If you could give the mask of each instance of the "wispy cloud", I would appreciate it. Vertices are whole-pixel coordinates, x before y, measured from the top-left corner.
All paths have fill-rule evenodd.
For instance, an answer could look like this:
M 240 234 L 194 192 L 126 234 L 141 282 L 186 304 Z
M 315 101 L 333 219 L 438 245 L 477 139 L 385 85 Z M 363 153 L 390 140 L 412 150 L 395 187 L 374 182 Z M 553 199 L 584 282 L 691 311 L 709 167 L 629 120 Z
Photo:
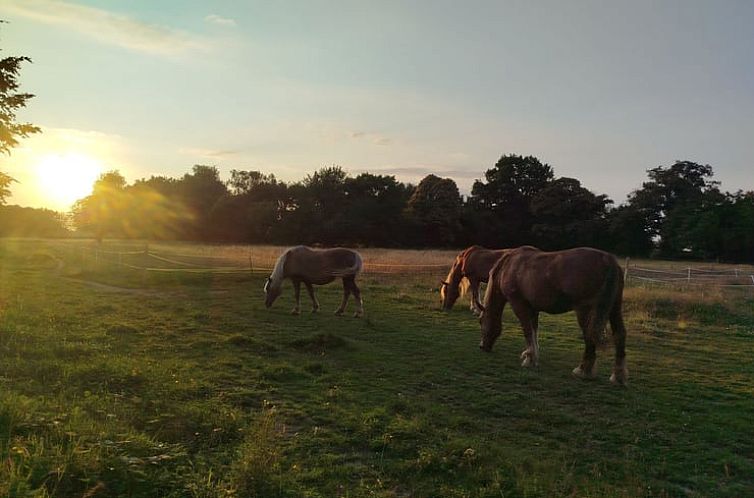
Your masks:
M 211 14 L 203 18 L 206 22 L 220 26 L 229 27 L 236 27 L 237 23 L 234 19 L 230 18 L 226 18 L 216 14 Z
M 206 148 L 180 148 L 178 151 L 180 154 L 207 159 L 217 160 L 219 159 L 226 158 L 238 155 L 239 151 L 235 150 L 221 150 Z
M 41 23 L 64 27 L 101 42 L 136 51 L 165 56 L 173 56 L 196 51 L 207 51 L 212 43 L 201 36 L 169 27 L 151 24 L 129 16 L 98 8 L 57 0 L 3 0 L 0 9 L 9 14 L 24 17 Z
M 360 131 L 355 131 L 350 133 L 350 138 L 357 140 L 366 140 L 370 142 L 375 145 L 387 146 L 392 144 L 392 140 L 389 138 L 384 136 L 377 133 L 372 133 Z

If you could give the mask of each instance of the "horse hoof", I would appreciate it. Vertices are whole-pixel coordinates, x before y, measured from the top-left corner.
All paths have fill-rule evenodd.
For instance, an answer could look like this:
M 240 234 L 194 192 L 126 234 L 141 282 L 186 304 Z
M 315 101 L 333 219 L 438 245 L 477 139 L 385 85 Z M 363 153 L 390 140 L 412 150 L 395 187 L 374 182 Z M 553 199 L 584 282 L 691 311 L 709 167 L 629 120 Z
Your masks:
M 359 312 L 355 312 L 357 313 L 354 313 L 353 317 L 356 318 L 361 318 L 363 315 L 363 313 Z
M 311 311 L 312 314 L 318 313 L 319 309 L 320 308 L 313 308 Z
M 335 316 L 342 316 L 343 312 L 343 310 L 336 310 L 334 313 Z
M 291 312 L 292 315 L 300 315 L 300 310 L 298 309 L 293 309 Z
M 626 372 L 613 372 L 610 378 L 610 382 L 615 385 L 620 386 L 626 386 L 627 374 Z
M 528 356 L 526 356 L 523 360 L 521 364 L 522 367 L 527 368 L 532 366 L 532 362 L 530 357 Z
M 592 380 L 596 379 L 596 375 L 592 372 L 593 373 L 588 373 L 584 372 L 580 365 L 579 367 L 574 368 L 572 372 L 573 376 L 579 379 L 584 380 Z

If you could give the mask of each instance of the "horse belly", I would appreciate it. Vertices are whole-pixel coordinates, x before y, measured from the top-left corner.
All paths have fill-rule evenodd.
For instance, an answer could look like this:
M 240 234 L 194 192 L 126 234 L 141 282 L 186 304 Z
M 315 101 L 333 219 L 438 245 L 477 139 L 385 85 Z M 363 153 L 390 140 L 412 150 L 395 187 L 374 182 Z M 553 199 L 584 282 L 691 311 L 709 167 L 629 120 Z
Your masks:
M 318 275 L 305 280 L 312 284 L 317 285 L 324 285 L 333 282 L 335 279 L 335 277 L 328 275 Z
M 557 293 L 553 294 L 536 296 L 538 297 L 529 301 L 530 303 L 535 310 L 544 312 L 550 314 L 561 314 L 573 310 L 573 300 L 563 293 Z

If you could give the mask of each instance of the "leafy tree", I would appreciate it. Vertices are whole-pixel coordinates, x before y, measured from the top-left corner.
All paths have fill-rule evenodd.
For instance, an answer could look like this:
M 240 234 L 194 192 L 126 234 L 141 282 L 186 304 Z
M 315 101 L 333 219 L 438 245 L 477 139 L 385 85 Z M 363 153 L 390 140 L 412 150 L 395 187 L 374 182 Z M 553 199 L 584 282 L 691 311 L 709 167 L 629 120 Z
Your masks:
M 306 176 L 303 182 L 291 185 L 289 191 L 291 202 L 285 214 L 285 225 L 282 237 L 289 242 L 320 243 L 331 245 L 337 243 L 341 238 L 344 231 L 344 214 L 346 210 L 346 193 L 345 186 L 348 175 L 341 167 L 336 166 L 322 168 L 310 175 Z
M 482 235 L 475 242 L 492 246 L 507 247 L 533 242 L 531 235 L 531 227 L 534 221 L 531 211 L 531 200 L 554 179 L 553 169 L 533 156 L 503 155 L 494 166 L 485 172 L 485 181 L 475 180 L 468 203 L 472 214 L 466 217 L 474 222 L 477 226 L 473 231 Z
M 39 128 L 29 123 L 17 123 L 16 114 L 18 110 L 26 106 L 28 100 L 35 96 L 31 94 L 17 92 L 19 87 L 18 80 L 21 64 L 32 60 L 27 57 L 21 56 L 19 57 L 7 57 L 0 59 L 0 153 L 10 154 L 11 149 L 17 145 L 19 139 L 41 131 Z M 4 205 L 7 198 L 10 194 L 10 184 L 16 180 L 0 170 L 0 205 Z
M 125 193 L 126 180 L 118 171 L 113 170 L 102 174 L 94 184 L 92 194 L 76 202 L 73 207 L 73 222 L 76 229 L 93 233 L 98 242 L 101 242 L 105 234 L 118 237 L 127 236 L 126 223 L 129 211 L 129 207 Z
M 60 213 L 46 209 L 42 209 L 14 206 L 0 206 L 0 236 L 31 237 L 67 237 L 70 233 L 66 227 L 64 218 Z
M 689 228 L 704 207 L 723 200 L 718 189 L 719 182 L 711 180 L 713 174 L 712 167 L 688 161 L 678 161 L 668 168 L 661 166 L 648 170 L 649 181 L 643 183 L 642 187 L 629 196 L 628 205 L 644 218 L 644 230 L 654 239 L 658 239 L 661 253 L 667 256 L 680 256 L 689 246 Z
M 412 192 L 413 188 L 397 181 L 394 176 L 378 175 L 363 173 L 354 178 L 347 178 L 345 186 L 347 206 L 343 213 L 344 223 L 343 242 L 384 247 L 394 246 L 403 244 L 407 237 L 406 225 L 402 213 Z M 386 222 L 390 223 L 390 230 L 385 230 Z
M 179 213 L 185 218 L 191 220 L 186 236 L 192 239 L 206 240 L 210 238 L 213 231 L 210 221 L 210 213 L 217 202 L 229 193 L 225 184 L 220 178 L 218 169 L 214 166 L 200 165 L 194 165 L 191 173 L 184 174 L 177 187 L 179 194 L 180 205 L 186 209 L 186 213 Z
M 245 242 L 274 242 L 275 233 L 289 203 L 286 183 L 277 181 L 274 175 L 267 175 L 257 171 L 246 171 L 232 170 L 228 185 L 231 189 L 231 195 L 221 198 L 212 210 L 210 218 L 217 237 L 222 240 Z
M 608 228 L 607 234 L 608 240 L 608 247 L 617 254 L 644 257 L 649 257 L 654 248 L 652 236 L 647 226 L 645 214 L 635 207 L 628 204 L 624 204 L 610 211 L 607 218 Z
M 426 246 L 448 246 L 455 242 L 460 232 L 462 200 L 456 183 L 451 178 L 443 178 L 430 174 L 421 180 L 411 195 L 407 203 L 406 213 L 410 222 L 417 227 L 416 234 L 422 237 L 414 242 Z
M 613 202 L 604 195 L 596 195 L 582 186 L 577 179 L 563 177 L 549 182 L 540 190 L 533 195 L 530 206 L 533 218 L 532 235 L 536 244 L 543 249 L 552 250 L 583 246 L 603 246 L 606 226 L 606 208 Z
M 124 192 L 125 202 L 128 206 L 126 217 L 126 230 L 129 237 L 163 240 L 185 237 L 190 231 L 193 220 L 190 210 L 184 206 L 180 192 L 180 180 L 159 176 L 153 176 L 148 179 L 137 180 L 133 185 L 126 187 Z

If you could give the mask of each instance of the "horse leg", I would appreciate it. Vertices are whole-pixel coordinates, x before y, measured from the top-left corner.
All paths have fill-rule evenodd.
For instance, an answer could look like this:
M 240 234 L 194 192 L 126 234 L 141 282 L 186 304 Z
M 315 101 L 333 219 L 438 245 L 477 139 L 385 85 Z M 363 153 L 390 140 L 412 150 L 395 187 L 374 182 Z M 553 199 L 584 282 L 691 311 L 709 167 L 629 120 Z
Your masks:
M 342 315 L 346 307 L 347 303 L 351 290 L 351 288 L 347 281 L 348 277 L 343 277 L 343 288 L 344 292 L 341 304 L 340 304 L 339 308 L 335 311 L 335 315 Z
M 539 354 L 537 340 L 538 314 L 526 303 L 517 299 L 510 300 L 511 306 L 522 327 L 527 345 L 527 348 L 521 353 L 522 363 L 522 367 L 538 366 Z
M 357 308 L 354 317 L 357 318 L 363 316 L 364 312 L 360 289 L 355 282 L 355 276 L 349 280 L 350 282 L 351 292 L 352 292 L 357 303 Z
M 295 301 L 295 305 L 290 314 L 296 315 L 300 314 L 300 287 L 301 281 L 294 278 L 292 281 L 294 288 Z
M 479 306 L 479 297 L 481 282 L 476 280 L 470 279 L 471 284 L 470 284 L 472 292 L 470 307 L 473 314 L 477 315 L 481 314 L 481 309 Z
M 615 349 L 615 363 L 612 374 L 610 378 L 611 382 L 618 385 L 625 385 L 628 375 L 628 371 L 626 367 L 625 354 L 625 349 L 626 331 L 623 321 L 620 300 L 614 306 L 610 314 L 610 323 Z
M 320 306 L 315 296 L 312 284 L 308 282 L 305 281 L 304 283 L 306 287 L 307 291 L 312 302 L 312 313 L 317 313 L 320 307 Z
M 596 309 L 590 307 L 588 308 L 581 308 L 576 310 L 577 319 L 582 331 L 585 347 L 581 363 L 572 372 L 575 377 L 585 380 L 596 379 L 595 365 L 596 355 L 596 334 L 589 330 L 591 319 L 594 313 L 596 313 Z

